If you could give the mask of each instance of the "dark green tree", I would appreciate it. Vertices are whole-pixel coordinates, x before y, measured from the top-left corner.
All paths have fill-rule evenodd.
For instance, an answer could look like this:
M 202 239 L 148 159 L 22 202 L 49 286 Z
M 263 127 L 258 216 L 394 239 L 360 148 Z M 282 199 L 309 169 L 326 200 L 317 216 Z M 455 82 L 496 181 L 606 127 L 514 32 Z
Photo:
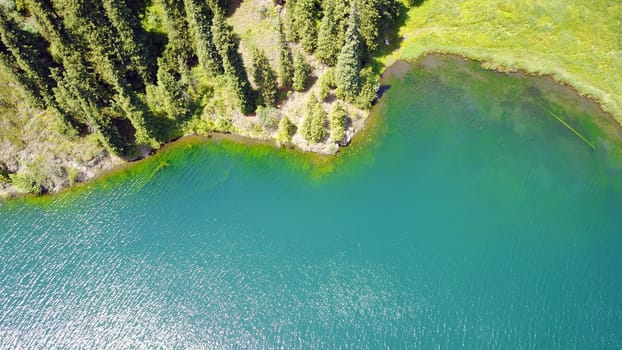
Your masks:
M 380 37 L 380 33 L 388 33 L 392 31 L 396 20 L 399 16 L 400 2 L 396 0 L 358 0 L 358 4 L 361 23 L 360 26 L 360 31 L 363 41 L 368 52 L 372 53 L 377 49 L 378 45 L 384 38 Z
M 251 113 L 254 109 L 253 93 L 248 78 L 241 55 L 238 51 L 239 44 L 237 39 L 234 35 L 231 26 L 226 23 L 224 16 L 221 11 L 216 11 L 212 27 L 213 39 L 219 53 L 223 60 L 224 73 L 229 77 L 235 95 L 238 101 L 239 109 L 245 114 Z
M 276 106 L 276 98 L 278 90 L 277 79 L 276 74 L 272 68 L 269 60 L 263 51 L 255 49 L 253 53 L 253 79 L 259 91 L 259 99 L 257 104 L 263 104 L 266 106 Z
M 279 17 L 279 67 L 278 74 L 280 82 L 282 87 L 287 88 L 291 88 L 294 71 L 293 62 L 293 58 L 291 50 L 287 41 L 286 36 L 284 32 L 283 23 Z
M 213 12 L 204 0 L 184 0 L 185 10 L 187 14 L 197 56 L 200 64 L 206 71 L 213 75 L 218 75 L 223 73 L 222 60 L 213 41 L 211 28 L 213 16 Z
M 343 36 L 340 29 L 340 24 L 338 18 L 338 14 L 336 10 L 335 0 L 324 0 L 324 16 L 321 21 L 318 36 L 317 48 L 315 54 L 318 59 L 324 63 L 333 66 L 336 64 L 338 55 L 343 44 Z
M 27 102 L 31 107 L 42 108 L 45 103 L 37 88 L 34 83 L 30 80 L 25 72 L 21 70 L 14 56 L 7 50 L 5 46 L 0 43 L 0 64 L 11 77 L 12 82 L 16 83 L 21 89 L 25 96 Z
M 294 41 L 298 40 L 297 26 L 296 13 L 296 4 L 297 0 L 286 0 L 284 7 L 285 16 L 284 14 L 284 28 L 283 32 L 284 32 L 288 41 Z
M 308 80 L 311 70 L 311 66 L 307 62 L 303 54 L 299 51 L 297 51 L 294 57 L 294 66 L 293 83 L 292 88 L 297 91 L 303 91 L 307 89 Z
M 173 51 L 173 56 L 182 58 L 185 60 L 189 60 L 192 56 L 193 52 L 192 47 L 192 40 L 188 40 L 191 36 L 189 31 L 187 17 L 183 1 L 175 0 L 155 0 L 158 1 L 164 10 L 165 16 L 165 28 L 168 38 L 167 50 Z
M 174 60 L 171 58 L 163 57 L 158 60 L 160 61 L 157 77 L 158 87 L 162 96 L 161 105 L 168 116 L 173 119 L 182 118 L 188 114 L 190 110 L 187 97 L 181 80 L 182 80 L 177 68 L 172 69 L 168 67 L 172 65 L 166 60 Z
M 337 96 L 347 101 L 354 101 L 358 95 L 361 89 L 361 79 L 360 75 L 361 67 L 361 38 L 359 30 L 360 28 L 360 21 L 358 7 L 354 1 L 349 19 L 349 23 L 345 39 L 345 43 L 339 55 L 335 73 L 337 89 Z
M 145 43 L 145 37 L 137 15 L 126 6 L 125 1 L 111 0 L 103 0 L 102 3 L 106 16 L 117 34 L 122 45 L 123 53 L 131 65 L 128 70 L 135 70 L 141 78 L 143 85 L 154 82 L 154 78 L 151 72 L 155 70 L 149 66 L 148 55 Z
M 301 44 L 304 50 L 310 53 L 315 50 L 317 43 L 318 29 L 317 29 L 319 17 L 322 15 L 318 5 L 317 0 L 297 0 L 295 6 L 294 12 L 295 18 L 294 27 Z
M 65 25 L 74 35 L 76 42 L 92 54 L 88 56 L 95 71 L 103 80 L 113 88 L 115 104 L 123 110 L 125 117 L 129 119 L 135 131 L 135 141 L 157 147 L 158 143 L 155 139 L 153 130 L 148 123 L 150 112 L 132 89 L 126 78 L 127 68 L 131 63 L 131 59 L 125 55 L 119 34 L 109 28 L 113 27 L 105 15 L 105 11 L 101 2 L 93 2 L 85 0 L 78 0 L 69 2 L 61 2 L 59 9 L 63 16 L 63 21 Z
M 5 8 L 0 6 L 0 40 L 2 44 L 2 50 L 6 56 L 3 60 L 8 67 L 27 93 L 31 104 L 35 107 L 43 108 L 54 107 L 54 102 L 52 94 L 53 81 L 49 77 L 50 73 L 49 68 L 50 62 L 44 59 L 48 57 L 46 48 L 42 43 L 41 38 L 20 29 L 11 16 L 6 12 Z
M 59 10 L 53 7 L 49 0 L 25 0 L 24 2 L 30 14 L 34 16 L 45 39 L 49 42 L 55 57 L 60 61 L 60 66 L 51 69 L 51 77 L 56 82 L 56 86 L 53 90 L 55 100 L 64 112 L 76 117 L 87 123 L 91 130 L 97 134 L 101 142 L 111 153 L 119 155 L 130 155 L 134 152 L 134 148 L 125 137 L 121 135 L 111 119 L 104 111 L 109 110 L 112 97 L 109 87 L 90 73 L 89 68 L 93 64 L 86 62 L 84 53 L 88 51 L 85 43 L 65 28 L 64 18 L 59 16 Z M 73 11 L 81 4 L 73 4 L 74 8 L 69 9 Z M 58 9 L 68 9 L 62 7 Z

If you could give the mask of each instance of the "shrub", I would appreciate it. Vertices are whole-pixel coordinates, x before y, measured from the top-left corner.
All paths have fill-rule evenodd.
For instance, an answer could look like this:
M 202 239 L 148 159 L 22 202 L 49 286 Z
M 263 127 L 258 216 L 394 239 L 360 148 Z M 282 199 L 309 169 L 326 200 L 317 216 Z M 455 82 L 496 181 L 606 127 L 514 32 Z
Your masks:
M 291 139 L 296 132 L 297 128 L 295 124 L 291 122 L 287 116 L 281 118 L 279 125 L 279 131 L 277 134 L 276 139 L 277 143 L 281 145 L 285 145 L 289 143 Z
M 257 117 L 260 123 L 265 129 L 270 130 L 276 130 L 279 125 L 279 112 L 277 108 L 271 107 L 267 107 L 259 106 L 257 109 Z

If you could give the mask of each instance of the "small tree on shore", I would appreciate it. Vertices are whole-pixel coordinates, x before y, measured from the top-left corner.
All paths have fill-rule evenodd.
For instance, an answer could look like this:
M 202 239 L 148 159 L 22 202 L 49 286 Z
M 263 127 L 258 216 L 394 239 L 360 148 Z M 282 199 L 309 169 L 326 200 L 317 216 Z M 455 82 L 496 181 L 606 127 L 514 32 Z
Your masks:
M 331 137 L 331 141 L 336 142 L 341 142 L 345 137 L 345 127 L 347 119 L 347 113 L 344 107 L 340 102 L 336 102 L 333 106 L 330 112 L 329 116 L 329 120 Z
M 304 139 L 309 142 L 318 143 L 324 140 L 328 135 L 327 128 L 326 130 L 327 115 L 323 108 L 320 104 L 315 95 L 311 94 L 307 102 L 304 119 L 301 128 L 301 132 Z

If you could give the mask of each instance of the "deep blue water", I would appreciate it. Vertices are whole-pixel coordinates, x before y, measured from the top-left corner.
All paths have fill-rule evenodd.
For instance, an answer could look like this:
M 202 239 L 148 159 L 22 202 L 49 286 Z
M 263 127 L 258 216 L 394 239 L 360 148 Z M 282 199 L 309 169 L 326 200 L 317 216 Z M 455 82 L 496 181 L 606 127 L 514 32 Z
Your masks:
M 592 105 L 540 80 L 482 71 L 474 64 L 436 57 L 428 66 L 416 66 L 409 74 L 384 80 L 390 87 L 375 110 L 371 128 L 335 160 L 328 162 L 266 146 L 247 146 L 224 141 L 175 146 L 122 173 L 87 187 L 42 200 L 17 200 L 0 207 L 0 348 L 123 348 L 358 349 L 362 348 L 477 349 L 621 349 L 622 343 L 622 165 L 618 127 Z M 551 115 L 560 116 L 595 146 L 594 150 Z M 156 171 L 162 160 L 171 165 Z

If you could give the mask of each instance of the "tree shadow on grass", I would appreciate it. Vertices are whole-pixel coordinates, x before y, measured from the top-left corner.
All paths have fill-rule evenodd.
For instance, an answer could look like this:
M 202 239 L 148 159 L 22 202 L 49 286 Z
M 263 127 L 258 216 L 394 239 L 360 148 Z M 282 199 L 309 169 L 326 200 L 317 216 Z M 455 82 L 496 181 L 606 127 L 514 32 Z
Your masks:
M 370 63 L 374 73 L 379 74 L 385 69 L 384 61 L 383 59 L 400 48 L 404 40 L 404 38 L 400 36 L 399 29 L 404 26 L 410 17 L 409 14 L 409 7 L 405 6 L 402 2 L 399 2 L 399 15 L 395 21 L 385 31 L 386 35 L 381 38 L 383 41 L 371 58 Z M 414 0 L 413 6 L 420 6 L 424 0 Z

